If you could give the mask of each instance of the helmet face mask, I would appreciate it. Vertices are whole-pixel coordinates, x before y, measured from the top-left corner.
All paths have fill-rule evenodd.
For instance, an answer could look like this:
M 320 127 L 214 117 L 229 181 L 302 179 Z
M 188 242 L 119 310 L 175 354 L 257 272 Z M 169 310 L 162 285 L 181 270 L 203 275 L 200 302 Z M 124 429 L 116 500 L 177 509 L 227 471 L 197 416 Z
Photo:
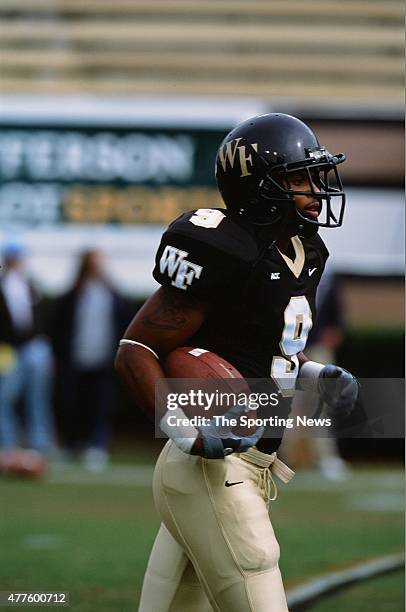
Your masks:
M 294 196 L 305 196 L 311 198 L 319 203 L 319 215 L 316 220 L 306 216 L 295 206 L 297 215 L 305 222 L 321 227 L 338 227 L 342 225 L 345 205 L 345 195 L 336 165 L 324 162 L 310 165 L 303 165 L 289 169 L 280 166 L 276 166 L 268 172 L 266 176 L 260 183 L 258 193 L 258 200 L 266 200 L 270 203 L 274 201 L 279 203 L 278 207 L 287 205 L 287 201 L 294 203 Z M 303 173 L 310 190 L 301 190 L 296 188 L 292 185 L 291 176 Z M 279 218 L 284 216 L 282 211 Z M 271 223 L 277 221 L 269 219 Z M 333 159 L 339 159 L 338 155 Z M 340 162 L 345 160 L 341 158 Z
M 314 133 L 301 121 L 293 117 L 279 113 L 259 116 L 245 122 L 233 130 L 225 139 L 219 149 L 216 166 L 216 175 L 218 186 L 226 205 L 232 212 L 248 217 L 253 224 L 262 226 L 289 223 L 292 227 L 292 231 L 306 235 L 312 235 L 321 227 L 339 227 L 342 223 L 345 204 L 345 195 L 337 168 L 346 158 L 343 154 L 331 155 L 326 148 L 320 146 Z M 318 205 L 318 215 L 306 215 L 296 205 L 295 196 L 304 196 Z M 303 177 L 305 190 L 296 188 L 292 181 L 298 175 Z

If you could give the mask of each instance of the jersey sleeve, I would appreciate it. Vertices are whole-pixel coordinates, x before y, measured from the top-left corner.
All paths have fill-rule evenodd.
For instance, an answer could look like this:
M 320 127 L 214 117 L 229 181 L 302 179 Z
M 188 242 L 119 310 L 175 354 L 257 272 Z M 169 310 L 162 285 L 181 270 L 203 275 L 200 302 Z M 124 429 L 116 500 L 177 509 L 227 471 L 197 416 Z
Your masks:
M 173 287 L 207 301 L 217 301 L 235 289 L 248 272 L 250 255 L 246 252 L 249 241 L 240 234 L 240 228 L 233 227 L 225 215 L 216 209 L 211 209 L 220 214 L 209 213 L 208 218 L 196 214 L 201 211 L 193 211 L 182 216 L 173 222 L 163 234 L 156 256 L 153 276 L 158 283 L 165 287 Z M 245 251 L 241 252 L 241 246 L 245 243 Z

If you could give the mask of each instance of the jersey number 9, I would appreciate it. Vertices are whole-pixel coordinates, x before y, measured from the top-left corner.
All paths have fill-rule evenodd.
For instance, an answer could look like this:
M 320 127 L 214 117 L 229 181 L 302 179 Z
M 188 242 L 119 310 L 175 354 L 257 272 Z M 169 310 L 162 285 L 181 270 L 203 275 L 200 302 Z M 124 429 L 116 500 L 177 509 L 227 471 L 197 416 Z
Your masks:
M 284 326 L 281 339 L 279 345 L 283 356 L 274 356 L 271 368 L 271 376 L 280 390 L 283 396 L 293 396 L 294 392 L 295 384 L 299 369 L 299 363 L 297 354 L 304 350 L 310 330 L 312 326 L 312 315 L 310 307 L 306 297 L 302 296 L 296 296 L 291 298 L 284 312 Z

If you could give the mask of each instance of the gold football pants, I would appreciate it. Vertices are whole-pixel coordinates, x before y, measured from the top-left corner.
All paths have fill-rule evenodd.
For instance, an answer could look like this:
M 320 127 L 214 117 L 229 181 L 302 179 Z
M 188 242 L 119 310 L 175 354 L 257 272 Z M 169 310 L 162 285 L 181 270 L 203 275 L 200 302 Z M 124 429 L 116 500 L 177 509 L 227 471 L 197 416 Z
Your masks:
M 253 448 L 242 454 L 233 454 L 221 460 L 210 460 L 182 453 L 172 441 L 168 441 L 159 458 L 155 469 L 153 486 L 155 502 L 162 520 L 162 524 L 153 547 L 144 579 L 139 612 L 287 612 L 287 605 L 278 563 L 279 547 L 269 518 L 268 503 L 275 489 L 271 471 L 287 483 L 294 473 L 273 455 L 266 455 Z

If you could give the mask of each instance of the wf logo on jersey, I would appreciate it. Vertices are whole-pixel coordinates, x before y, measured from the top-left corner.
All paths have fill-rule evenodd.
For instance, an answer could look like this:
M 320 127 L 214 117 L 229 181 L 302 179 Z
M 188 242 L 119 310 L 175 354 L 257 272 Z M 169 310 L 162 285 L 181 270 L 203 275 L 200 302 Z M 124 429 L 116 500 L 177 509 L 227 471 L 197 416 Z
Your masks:
M 219 158 L 224 172 L 227 172 L 228 164 L 233 169 L 236 162 L 237 152 L 238 152 L 237 164 L 239 163 L 241 171 L 240 177 L 251 176 L 248 165 L 253 166 L 252 154 L 246 155 L 246 145 L 238 145 L 242 138 L 238 138 L 225 143 L 219 150 Z M 257 152 L 257 143 L 251 143 L 251 147 Z
M 168 244 L 165 248 L 160 260 L 160 271 L 163 275 L 166 271 L 170 279 L 174 279 L 171 284 L 180 289 L 186 290 L 188 285 L 190 286 L 194 278 L 199 279 L 203 268 L 201 266 L 186 260 L 188 253 L 169 245 Z

